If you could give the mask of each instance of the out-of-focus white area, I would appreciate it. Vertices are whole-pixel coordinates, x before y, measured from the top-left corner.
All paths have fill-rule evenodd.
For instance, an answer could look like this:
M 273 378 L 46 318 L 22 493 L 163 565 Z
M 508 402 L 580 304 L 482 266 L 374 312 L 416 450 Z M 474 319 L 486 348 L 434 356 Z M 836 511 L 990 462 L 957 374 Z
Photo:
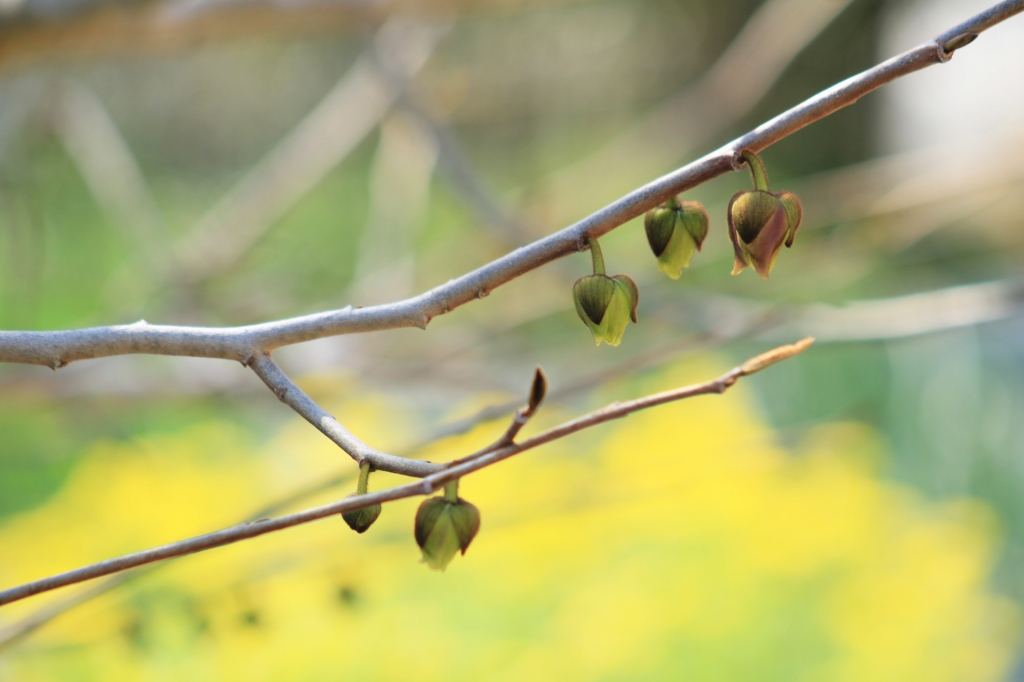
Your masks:
M 886 86 L 879 130 L 881 151 L 901 151 L 973 136 L 987 136 L 999 131 L 1019 129 L 1024 116 L 1024 23 L 1018 20 L 1005 22 L 986 31 L 970 46 L 956 53 L 950 62 L 924 70 Z M 994 0 L 905 0 L 893 4 L 884 19 L 879 42 L 880 58 L 886 58 L 910 48 L 942 32 L 994 4 Z

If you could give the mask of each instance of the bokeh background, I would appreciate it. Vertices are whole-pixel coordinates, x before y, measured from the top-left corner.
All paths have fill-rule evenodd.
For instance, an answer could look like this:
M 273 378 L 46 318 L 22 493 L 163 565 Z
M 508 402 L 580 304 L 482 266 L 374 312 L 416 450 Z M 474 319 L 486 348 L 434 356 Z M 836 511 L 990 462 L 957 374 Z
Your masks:
M 737 173 L 691 191 L 713 216 L 709 241 L 679 282 L 660 276 L 637 219 L 602 239 L 609 270 L 631 274 L 641 287 L 640 319 L 617 348 L 596 347 L 572 308 L 571 283 L 590 268 L 587 253 L 546 266 L 420 329 L 314 341 L 275 353 L 286 370 L 355 433 L 380 449 L 437 460 L 457 457 L 496 437 L 540 364 L 552 391 L 531 432 L 611 401 L 714 377 L 749 355 L 811 333 L 820 341 L 805 354 L 743 382 L 728 394 L 661 407 L 536 450 L 467 478 L 461 493 L 482 509 L 483 527 L 471 549 L 440 574 L 421 566 L 411 530 L 417 500 L 393 503 L 363 537 L 333 519 L 0 608 L 0 680 L 303 680 L 373 679 L 1024 680 L 1024 280 L 1023 17 L 994 28 L 948 63 L 905 78 L 775 145 L 763 154 L 775 188 L 798 192 L 806 214 L 795 248 L 782 254 L 769 282 L 748 271 L 732 278 L 724 205 L 749 179 Z M 984 0 L 433 0 L 425 4 L 366 0 L 120 0 L 0 0 L 0 328 L 45 330 L 135 321 L 229 326 L 399 298 L 428 289 L 577 219 L 838 81 L 952 26 L 988 5 Z M 77 363 L 56 373 L 37 367 L 0 366 L 0 586 L 6 587 L 111 556 L 335 499 L 354 490 L 354 465 L 239 366 L 222 361 L 134 356 Z M 398 483 L 397 476 L 374 474 L 371 489 Z

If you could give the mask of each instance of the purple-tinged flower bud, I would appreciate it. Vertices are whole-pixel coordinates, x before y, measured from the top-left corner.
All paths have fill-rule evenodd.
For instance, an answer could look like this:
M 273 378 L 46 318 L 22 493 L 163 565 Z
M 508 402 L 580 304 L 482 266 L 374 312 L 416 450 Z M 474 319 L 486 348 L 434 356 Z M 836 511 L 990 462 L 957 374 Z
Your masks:
M 769 189 L 766 174 L 760 158 L 746 150 L 743 155 L 751 169 L 756 189 L 752 191 L 738 191 L 730 201 L 727 209 L 730 240 L 734 245 L 735 259 L 732 275 L 738 274 L 749 265 L 763 278 L 767 279 L 782 246 L 791 247 L 802 219 L 802 207 L 796 195 L 790 192 L 771 193 Z

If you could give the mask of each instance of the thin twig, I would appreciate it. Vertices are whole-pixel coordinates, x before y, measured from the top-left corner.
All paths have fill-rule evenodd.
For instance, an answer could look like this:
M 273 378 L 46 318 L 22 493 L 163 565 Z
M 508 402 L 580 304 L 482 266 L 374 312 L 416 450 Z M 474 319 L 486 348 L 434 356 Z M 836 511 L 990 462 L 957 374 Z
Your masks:
M 932 65 L 947 61 L 953 54 L 943 47 L 959 36 L 980 32 L 1024 10 L 1024 0 L 1006 0 L 935 38 L 821 92 L 717 150 L 630 193 L 571 226 L 518 249 L 486 265 L 427 292 L 402 301 L 363 308 L 350 307 L 256 325 L 218 328 L 153 325 L 142 322 L 130 325 L 59 331 L 0 331 L 0 361 L 42 365 L 57 368 L 77 360 L 123 354 L 142 353 L 219 358 L 246 362 L 255 355 L 288 345 L 334 335 L 407 327 L 425 328 L 430 320 L 491 292 L 495 288 L 556 259 L 583 250 L 587 239 L 599 237 L 673 196 L 743 166 L 738 155 L 744 148 L 757 152 L 848 105 L 889 82 Z
M 517 410 L 505 432 L 493 443 L 478 451 L 447 463 L 445 468 L 452 468 L 471 461 L 496 450 L 513 444 L 517 435 L 536 413 L 545 397 L 547 390 L 547 379 L 538 366 L 535 373 L 527 404 Z
M 15 587 L 0 592 L 0 605 L 11 603 L 34 595 L 140 566 L 237 542 L 341 513 L 405 498 L 431 494 L 450 482 L 518 454 L 594 426 L 626 416 L 640 410 L 700 395 L 724 393 L 741 378 L 799 354 L 812 344 L 813 339 L 807 338 L 795 344 L 780 347 L 751 359 L 714 380 L 668 391 L 625 402 L 616 402 L 536 435 L 522 442 L 506 445 L 465 463 L 433 473 L 419 481 L 368 494 L 348 497 L 336 502 L 274 519 L 264 519 L 239 525 L 204 535 L 111 559 Z
M 440 470 L 444 466 L 420 460 L 412 460 L 381 452 L 365 444 L 316 403 L 285 375 L 267 354 L 258 354 L 248 364 L 281 401 L 293 409 L 358 462 L 368 461 L 376 469 L 409 476 L 423 477 Z

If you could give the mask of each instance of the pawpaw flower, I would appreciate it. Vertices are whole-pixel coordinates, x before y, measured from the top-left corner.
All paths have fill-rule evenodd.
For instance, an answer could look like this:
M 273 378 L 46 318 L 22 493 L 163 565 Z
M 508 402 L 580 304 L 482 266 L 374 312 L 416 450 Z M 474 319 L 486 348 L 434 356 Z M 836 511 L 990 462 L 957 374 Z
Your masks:
M 626 327 L 630 321 L 637 323 L 637 309 L 639 298 L 639 291 L 634 281 L 626 275 L 607 276 L 604 272 L 604 262 L 597 240 L 591 239 L 590 243 L 594 266 L 594 275 L 580 277 L 573 286 L 573 296 L 577 314 L 590 330 L 597 345 L 604 341 L 612 346 L 617 346 L 621 341 Z
M 416 515 L 414 531 L 415 539 L 422 552 L 423 560 L 430 568 L 443 571 L 457 552 L 461 552 L 463 556 L 480 527 L 480 512 L 475 506 L 457 495 L 458 480 L 446 485 L 444 497 L 431 497 L 421 503 Z
M 749 265 L 763 278 L 767 279 L 782 246 L 791 247 L 802 219 L 802 207 L 796 195 L 790 192 L 772 193 L 769 188 L 766 172 L 760 158 L 746 150 L 743 155 L 749 165 L 755 186 L 753 191 L 738 191 L 730 200 L 727 211 L 730 238 L 734 246 L 735 258 L 732 274 L 738 274 Z
M 648 212 L 644 218 L 645 229 L 649 244 L 658 261 L 659 269 L 673 279 L 679 279 L 683 268 L 687 268 L 695 251 L 700 251 L 709 229 L 709 217 L 703 205 L 695 201 L 680 202 L 674 197 L 665 204 Z

